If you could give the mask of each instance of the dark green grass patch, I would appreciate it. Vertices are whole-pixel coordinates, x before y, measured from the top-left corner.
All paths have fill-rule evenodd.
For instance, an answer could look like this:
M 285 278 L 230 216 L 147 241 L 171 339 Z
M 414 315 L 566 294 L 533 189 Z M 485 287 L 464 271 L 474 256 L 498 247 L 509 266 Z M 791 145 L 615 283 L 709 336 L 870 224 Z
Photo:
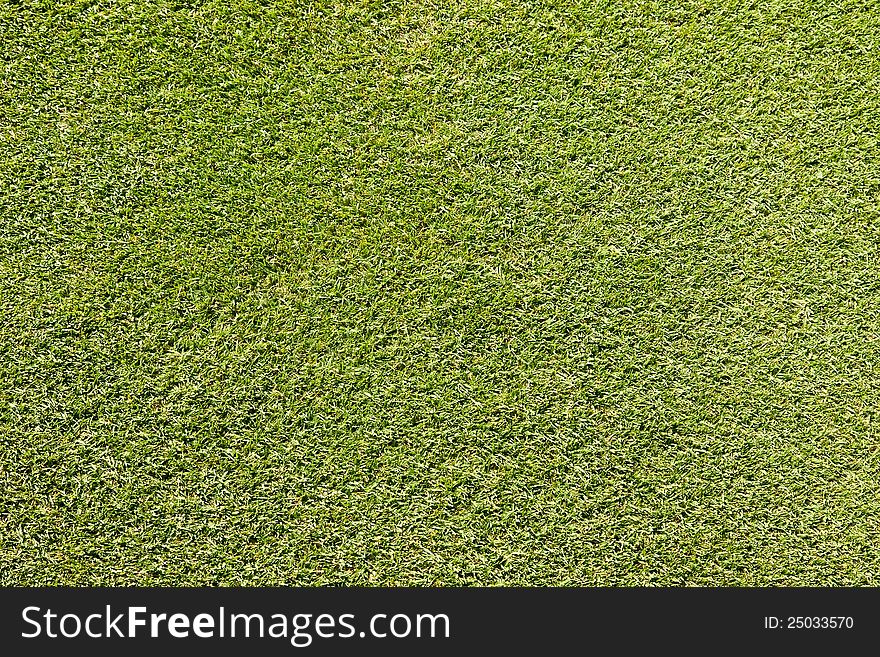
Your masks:
M 0 584 L 818 584 L 880 584 L 880 435 L 880 6 L 866 0 L 607 2 L 224 2 L 47 0 L 2 3 L 0 21 Z

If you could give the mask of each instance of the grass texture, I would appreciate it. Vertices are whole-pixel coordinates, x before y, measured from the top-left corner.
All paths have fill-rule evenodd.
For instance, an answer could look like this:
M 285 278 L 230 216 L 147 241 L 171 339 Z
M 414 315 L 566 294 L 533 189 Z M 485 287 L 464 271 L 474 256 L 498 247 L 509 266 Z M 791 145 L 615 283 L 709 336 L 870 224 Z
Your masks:
M 342 1 L 5 0 L 0 15 L 0 584 L 185 585 L 880 585 L 880 6 L 872 0 Z

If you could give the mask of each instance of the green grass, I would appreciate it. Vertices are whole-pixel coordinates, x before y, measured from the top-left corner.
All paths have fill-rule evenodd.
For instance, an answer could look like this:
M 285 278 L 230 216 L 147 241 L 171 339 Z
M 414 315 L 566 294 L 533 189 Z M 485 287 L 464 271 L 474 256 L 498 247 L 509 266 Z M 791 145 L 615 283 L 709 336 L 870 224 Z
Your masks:
M 781 0 L 342 2 L 4 0 L 0 16 L 0 584 L 880 585 L 880 5 L 868 0 Z

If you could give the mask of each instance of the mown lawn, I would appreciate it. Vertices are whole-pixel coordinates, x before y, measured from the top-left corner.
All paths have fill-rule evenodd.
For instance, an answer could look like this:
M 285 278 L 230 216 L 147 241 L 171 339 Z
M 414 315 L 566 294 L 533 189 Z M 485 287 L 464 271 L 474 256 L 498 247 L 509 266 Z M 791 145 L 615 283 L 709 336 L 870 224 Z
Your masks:
M 249 0 L 4 0 L 0 16 L 0 584 L 699 585 L 880 585 L 880 7 L 872 0 L 440 1 L 257 2 Z

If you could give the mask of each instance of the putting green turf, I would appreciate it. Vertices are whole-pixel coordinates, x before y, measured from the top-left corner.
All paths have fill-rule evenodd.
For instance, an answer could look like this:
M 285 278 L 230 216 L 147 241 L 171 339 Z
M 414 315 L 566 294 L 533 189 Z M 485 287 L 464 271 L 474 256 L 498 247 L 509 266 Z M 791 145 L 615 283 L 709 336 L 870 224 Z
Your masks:
M 880 585 L 880 5 L 868 0 L 604 2 L 188 2 L 20 0 L 0 9 L 0 584 L 822 585 Z

